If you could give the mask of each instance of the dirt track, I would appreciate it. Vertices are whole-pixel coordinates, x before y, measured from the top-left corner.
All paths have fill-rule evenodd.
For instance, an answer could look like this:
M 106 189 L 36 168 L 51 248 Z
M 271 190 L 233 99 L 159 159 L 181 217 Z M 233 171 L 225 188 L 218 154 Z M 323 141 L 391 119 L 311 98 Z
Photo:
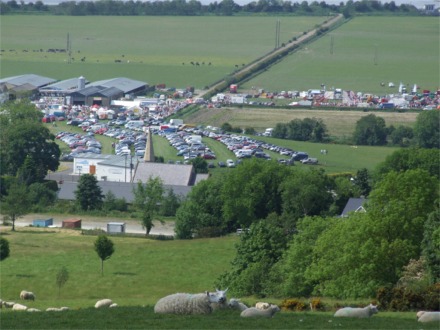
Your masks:
M 65 220 L 74 218 L 82 220 L 82 229 L 93 229 L 97 228 L 105 230 L 108 222 L 124 222 L 126 225 L 126 233 L 145 233 L 145 231 L 142 227 L 139 220 L 128 219 L 108 218 L 85 216 L 63 216 L 65 215 L 56 216 L 48 214 L 29 214 L 19 218 L 15 222 L 16 228 L 25 227 L 31 225 L 34 219 L 44 219 L 53 218 L 53 225 L 57 227 L 62 227 L 62 221 Z M 156 235 L 163 235 L 174 236 L 174 222 L 166 222 L 162 225 L 159 221 L 155 221 L 154 226 L 149 234 Z M 2 226 L 0 230 L 8 230 L 7 227 Z

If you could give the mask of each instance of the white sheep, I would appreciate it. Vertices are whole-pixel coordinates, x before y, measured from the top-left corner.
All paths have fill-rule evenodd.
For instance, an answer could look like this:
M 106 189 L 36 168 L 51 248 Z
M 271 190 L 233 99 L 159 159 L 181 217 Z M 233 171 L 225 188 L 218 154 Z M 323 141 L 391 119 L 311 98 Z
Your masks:
M 13 302 L 3 301 L 3 305 L 7 308 L 11 308 L 17 303 Z
M 113 303 L 111 299 L 104 299 L 97 301 L 95 305 L 95 308 L 103 308 L 110 307 Z
M 56 308 L 54 307 L 50 307 L 45 310 L 47 311 L 58 311 L 56 312 L 66 311 L 70 309 L 67 307 Z
M 231 298 L 228 303 L 228 306 L 233 309 L 236 309 L 242 311 L 250 307 L 247 306 L 238 299 L 234 298 Z
M 112 303 L 109 307 L 109 308 L 113 308 L 118 307 L 118 304 L 114 303 Z
M 40 310 L 35 308 L 29 308 L 25 311 L 30 312 L 40 312 Z
M 20 304 L 17 303 L 13 305 L 12 310 L 20 311 L 24 311 L 27 310 L 27 306 Z
M 271 304 L 268 309 L 262 310 L 255 307 L 251 307 L 241 312 L 240 316 L 243 317 L 263 317 L 270 318 L 274 316 L 274 314 L 280 311 L 280 309 L 277 305 Z
M 218 303 L 223 304 L 226 300 L 226 290 L 224 291 L 216 290 L 216 293 L 212 293 L 208 292 L 195 294 L 182 293 L 178 293 L 166 296 L 160 299 L 156 304 L 154 308 L 154 313 L 171 314 L 210 314 L 213 310 L 211 303 Z
M 35 296 L 34 293 L 28 291 L 22 290 L 24 291 L 21 291 L 20 295 L 20 299 L 25 300 L 30 300 L 34 301 L 35 300 Z
M 374 314 L 378 313 L 378 311 L 377 306 L 371 304 L 363 308 L 359 308 L 345 307 L 338 310 L 336 312 L 333 317 L 342 317 L 363 318 L 368 318 L 372 316 Z
M 270 306 L 270 304 L 266 302 L 257 302 L 255 306 L 255 308 L 262 310 L 268 309 Z
M 432 312 L 421 311 L 417 313 L 418 322 L 426 323 L 427 322 L 440 322 L 440 311 Z

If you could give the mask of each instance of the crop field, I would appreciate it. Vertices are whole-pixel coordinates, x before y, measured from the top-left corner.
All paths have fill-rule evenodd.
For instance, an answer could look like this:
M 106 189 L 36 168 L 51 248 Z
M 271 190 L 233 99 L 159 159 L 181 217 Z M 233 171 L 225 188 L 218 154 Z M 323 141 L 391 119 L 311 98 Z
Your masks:
M 242 108 L 231 108 L 225 107 L 218 109 L 204 109 L 185 118 L 185 122 L 206 125 L 210 125 L 220 127 L 223 123 L 228 123 L 235 127 L 239 127 L 243 128 L 250 127 L 254 128 L 257 132 L 264 132 L 265 128 L 274 127 L 279 123 L 286 123 L 295 119 L 314 118 L 321 118 L 326 125 L 330 136 L 339 138 L 352 135 L 358 120 L 367 115 L 373 114 L 384 119 L 387 126 L 392 125 L 396 127 L 401 125 L 412 127 L 416 120 L 418 113 L 414 112 L 396 112 L 372 111 L 366 112 L 362 111 L 326 110 L 312 109 L 314 110 L 307 110 L 295 108 L 289 109 L 246 108 L 245 106 Z
M 279 63 L 260 75 L 242 85 L 242 90 L 263 89 L 270 91 L 319 89 L 323 83 L 327 89 L 337 88 L 381 95 L 388 93 L 396 93 L 400 82 L 406 85 L 410 91 L 415 83 L 422 89 L 435 90 L 440 87 L 439 74 L 439 54 L 438 17 L 356 17 L 318 40 L 303 47 L 292 55 L 285 58 Z M 394 82 L 395 88 L 388 87 L 388 82 Z M 385 85 L 381 86 L 382 81 Z
M 1 38 L 1 78 L 30 73 L 61 79 L 67 79 L 83 75 L 88 80 L 93 81 L 118 77 L 126 77 L 147 82 L 151 85 L 162 83 L 179 88 L 190 86 L 202 88 L 224 77 L 243 65 L 251 62 L 272 50 L 275 45 L 275 29 L 278 17 L 115 17 L 95 16 L 91 17 L 47 16 L 12 16 L 3 16 L 0 22 Z M 321 17 L 281 17 L 280 43 L 284 43 L 323 22 L 327 18 Z M 68 64 L 68 54 L 64 52 L 47 52 L 48 49 L 67 49 L 67 35 L 70 39 L 73 60 Z
M 294 312 L 282 311 L 270 319 L 245 319 L 240 317 L 238 311 L 224 310 L 209 315 L 183 316 L 154 314 L 153 307 L 157 300 L 166 295 L 178 292 L 196 293 L 215 289 L 214 281 L 219 275 L 230 267 L 229 263 L 235 254 L 234 244 L 239 240 L 235 235 L 219 238 L 182 241 L 157 241 L 141 238 L 111 237 L 116 250 L 111 258 L 104 262 L 104 276 L 100 272 L 100 260 L 93 248 L 94 236 L 83 236 L 76 230 L 33 228 L 19 228 L 15 233 L 2 226 L 3 237 L 10 241 L 11 256 L 2 262 L 1 283 L 1 299 L 19 302 L 19 292 L 24 289 L 35 292 L 36 301 L 20 301 L 27 306 L 44 310 L 49 307 L 67 306 L 71 309 L 66 312 L 52 312 L 30 313 L 3 309 L 1 313 L 2 329 L 287 329 L 420 329 L 421 325 L 415 319 L 415 312 L 391 312 L 381 311 L 369 319 L 334 319 L 335 301 L 322 298 L 327 311 L 319 312 Z M 59 292 L 56 283 L 56 274 L 63 265 L 69 271 L 69 279 Z M 118 308 L 99 310 L 93 308 L 96 301 L 108 297 L 118 304 Z M 262 298 L 252 297 L 239 297 L 245 304 L 252 305 Z M 370 301 L 366 299 L 357 301 L 337 301 L 341 305 L 364 304 Z M 267 297 L 263 299 L 280 305 L 282 299 Z M 422 329 L 438 329 L 438 324 L 424 324 Z

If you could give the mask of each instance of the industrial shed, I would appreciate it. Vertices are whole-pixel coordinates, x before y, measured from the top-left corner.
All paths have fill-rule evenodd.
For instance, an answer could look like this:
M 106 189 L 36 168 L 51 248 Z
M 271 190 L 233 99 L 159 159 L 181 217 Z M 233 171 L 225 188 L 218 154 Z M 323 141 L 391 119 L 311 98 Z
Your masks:
M 93 86 L 89 85 L 83 89 L 75 91 L 66 95 L 66 99 L 70 102 L 69 105 L 83 105 L 92 106 L 96 104 L 102 106 L 110 106 L 112 101 L 120 98 L 124 96 L 124 92 L 115 87 Z
M 78 90 L 84 89 L 87 83 L 90 83 L 82 76 L 78 78 L 73 78 L 55 82 L 46 86 L 39 88 L 39 91 L 42 96 L 61 97 Z
M 50 219 L 34 219 L 32 223 L 33 226 L 36 227 L 46 227 L 53 226 L 53 218 L 48 218 Z
M 111 222 L 107 223 L 107 233 L 110 234 L 121 234 L 125 233 L 125 223 L 117 222 Z
M 78 228 L 80 229 L 81 228 L 81 224 L 82 220 L 80 219 L 67 219 L 62 221 L 62 227 L 65 228 L 75 229 Z
M 27 75 L 22 75 L 4 78 L 0 80 L 1 91 L 2 95 L 0 99 L 4 101 L 8 100 L 12 100 L 24 94 L 28 97 L 29 95 L 34 96 L 38 94 L 38 89 L 56 81 L 55 79 L 50 78 L 33 74 L 25 74 Z
M 99 86 L 107 88 L 116 88 L 122 91 L 126 95 L 136 96 L 139 95 L 143 95 L 147 92 L 148 86 L 147 82 L 138 81 L 123 77 L 116 78 L 105 80 L 97 81 L 89 84 L 89 86 Z

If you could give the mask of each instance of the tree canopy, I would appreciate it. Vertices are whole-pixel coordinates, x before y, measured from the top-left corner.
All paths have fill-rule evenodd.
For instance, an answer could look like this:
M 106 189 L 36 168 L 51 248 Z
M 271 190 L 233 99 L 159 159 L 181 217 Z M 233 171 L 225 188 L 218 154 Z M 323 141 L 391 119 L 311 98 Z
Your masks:
M 418 146 L 422 148 L 433 148 L 440 149 L 440 111 L 431 110 L 433 111 L 424 111 L 418 114 L 414 128 L 414 137 Z
M 99 235 L 94 244 L 94 248 L 98 255 L 101 260 L 101 273 L 103 276 L 104 272 L 104 261 L 108 259 L 113 255 L 114 251 L 114 245 L 112 241 L 105 235 Z
M 375 116 L 374 114 L 370 114 L 363 117 L 357 121 L 354 133 L 353 134 L 353 140 L 355 144 L 362 145 L 369 145 L 373 146 L 384 145 L 387 143 L 387 131 L 385 121 L 383 118 Z
M 77 188 L 75 192 L 76 201 L 81 210 L 94 210 L 102 208 L 103 200 L 104 196 L 101 189 L 95 176 L 91 174 L 84 174 L 80 176 Z
M 0 171 L 1 175 L 9 175 L 14 176 L 18 173 L 27 184 L 42 181 L 49 170 L 54 171 L 58 168 L 59 164 L 60 150 L 55 141 L 55 137 L 41 122 L 42 115 L 41 111 L 37 110 L 33 104 L 26 100 L 22 100 L 14 102 L 8 102 L 0 106 Z

